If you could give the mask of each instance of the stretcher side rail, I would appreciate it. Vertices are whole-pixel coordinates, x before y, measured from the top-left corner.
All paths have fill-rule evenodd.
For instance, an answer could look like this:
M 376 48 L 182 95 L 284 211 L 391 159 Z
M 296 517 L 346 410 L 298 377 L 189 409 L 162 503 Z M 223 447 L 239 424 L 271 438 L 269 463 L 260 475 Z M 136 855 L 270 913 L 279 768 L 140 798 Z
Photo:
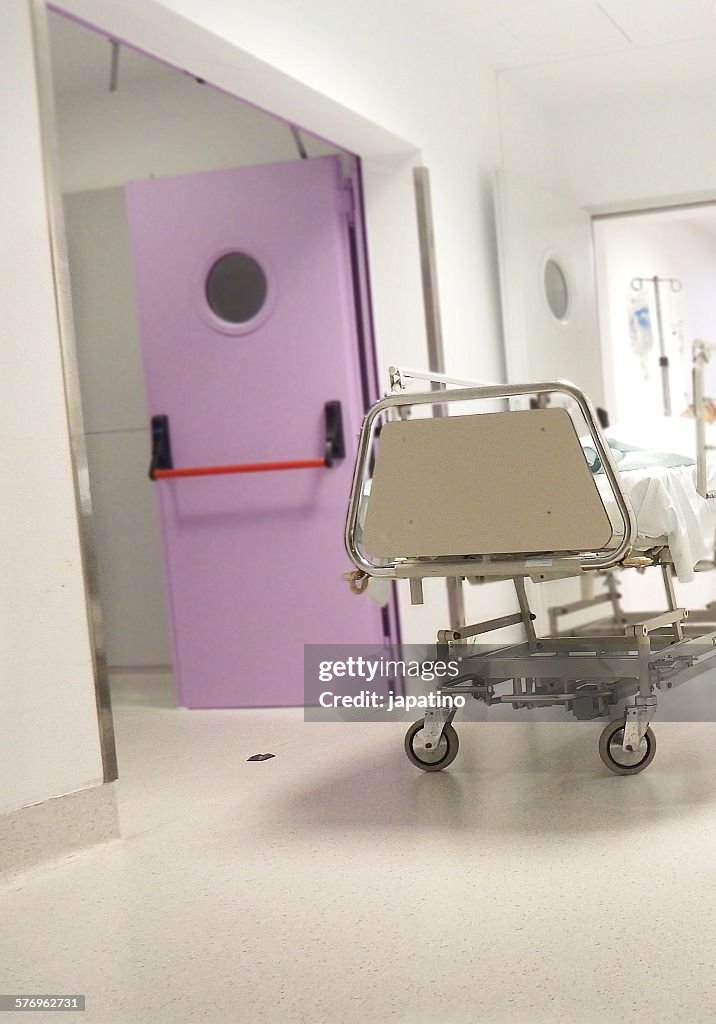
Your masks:
M 528 577 L 540 580 L 580 574 L 585 571 L 607 569 L 629 560 L 637 539 L 637 523 L 630 501 L 621 483 L 618 470 L 600 427 L 593 405 L 579 388 L 567 382 L 556 381 L 522 385 L 500 385 L 443 390 L 417 394 L 391 394 L 375 404 L 366 415 L 361 430 L 346 523 L 345 544 L 349 557 L 358 570 L 368 576 L 415 579 L 430 577 L 470 577 L 503 578 Z M 593 444 L 599 456 L 621 520 L 622 528 L 612 533 L 608 546 L 591 551 L 569 550 L 565 552 L 545 551 L 538 554 L 477 555 L 461 552 L 449 557 L 397 557 L 375 561 L 361 552 L 357 539 L 359 510 L 376 431 L 381 416 L 404 413 L 411 406 L 442 406 L 458 402 L 487 401 L 553 393 L 562 394 L 573 400 L 583 417 Z M 619 543 L 610 546 L 616 538 Z

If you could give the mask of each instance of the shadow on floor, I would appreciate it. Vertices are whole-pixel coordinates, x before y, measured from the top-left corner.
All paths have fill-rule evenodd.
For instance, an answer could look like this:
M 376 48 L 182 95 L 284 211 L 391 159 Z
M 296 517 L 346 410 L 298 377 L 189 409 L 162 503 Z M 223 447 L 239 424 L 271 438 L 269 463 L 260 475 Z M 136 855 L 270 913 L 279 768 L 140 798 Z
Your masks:
M 177 699 L 171 669 L 167 668 L 153 669 L 145 669 L 126 670 L 110 669 L 109 677 L 112 705 L 125 707 L 132 706 L 177 709 Z
M 327 764 L 325 779 L 307 784 L 298 780 L 273 808 L 281 821 L 308 832 L 335 829 L 469 830 L 538 835 L 563 835 L 627 833 L 664 820 L 679 819 L 690 808 L 716 809 L 716 760 L 712 755 L 716 726 L 666 725 L 656 732 L 661 741 L 654 763 L 640 776 L 615 777 L 602 764 L 596 751 L 600 727 L 577 724 L 493 724 L 467 725 L 461 732 L 461 750 L 455 763 L 442 773 L 423 773 L 408 763 L 396 737 L 363 763 L 352 759 L 349 765 Z

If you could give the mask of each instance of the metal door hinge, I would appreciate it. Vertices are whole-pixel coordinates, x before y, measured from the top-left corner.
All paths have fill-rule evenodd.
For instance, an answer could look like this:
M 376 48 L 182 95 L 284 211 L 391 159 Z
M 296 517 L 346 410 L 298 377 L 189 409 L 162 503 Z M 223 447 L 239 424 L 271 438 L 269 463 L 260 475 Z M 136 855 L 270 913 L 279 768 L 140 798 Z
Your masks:
M 351 178 L 344 179 L 340 194 L 341 204 L 341 210 L 345 215 L 350 226 L 354 226 L 356 222 L 356 205 L 354 185 Z

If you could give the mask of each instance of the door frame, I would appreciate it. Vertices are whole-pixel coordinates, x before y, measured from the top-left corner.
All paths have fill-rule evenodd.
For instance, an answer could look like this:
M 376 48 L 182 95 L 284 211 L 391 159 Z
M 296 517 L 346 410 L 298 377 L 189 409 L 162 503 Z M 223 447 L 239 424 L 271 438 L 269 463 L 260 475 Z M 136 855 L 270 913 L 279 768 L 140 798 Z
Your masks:
M 39 105 L 45 191 L 47 196 L 49 233 L 74 479 L 89 635 L 91 643 L 104 782 L 112 782 L 118 778 L 117 761 L 98 580 L 96 544 L 80 389 L 59 170 L 57 123 L 49 41 L 48 11 L 69 19 L 92 31 L 117 40 L 120 44 L 179 71 L 185 69 L 165 55 L 142 48 L 107 25 L 88 21 L 52 0 L 27 0 L 31 17 Z M 362 385 L 365 398 L 374 401 L 380 393 L 368 254 L 364 165 L 360 154 L 368 150 L 380 176 L 394 181 L 409 180 L 412 189 L 412 168 L 421 162 L 418 147 L 357 115 L 346 119 L 346 110 L 327 97 L 317 97 L 317 126 L 303 120 L 301 129 L 325 139 L 325 116 L 327 111 L 344 129 L 347 121 L 354 139 L 331 143 L 355 155 L 351 176 L 355 190 L 356 212 L 352 246 L 355 255 L 356 319 L 359 332 L 359 355 L 364 369 Z M 235 92 L 202 77 L 203 84 L 250 105 L 291 126 L 296 124 L 283 114 L 262 107 Z M 393 593 L 384 622 L 392 639 L 399 641 L 400 631 L 397 596 Z M 274 84 L 285 91 L 285 76 L 275 69 Z
M 45 196 L 48 214 L 48 231 L 66 408 L 78 527 L 79 543 L 85 594 L 85 603 L 93 671 L 103 777 L 104 784 L 118 779 L 117 756 L 100 596 L 95 526 L 89 480 L 87 447 L 81 398 L 68 262 L 68 254 L 59 177 L 59 159 L 48 25 L 44 0 L 28 0 L 34 49 Z

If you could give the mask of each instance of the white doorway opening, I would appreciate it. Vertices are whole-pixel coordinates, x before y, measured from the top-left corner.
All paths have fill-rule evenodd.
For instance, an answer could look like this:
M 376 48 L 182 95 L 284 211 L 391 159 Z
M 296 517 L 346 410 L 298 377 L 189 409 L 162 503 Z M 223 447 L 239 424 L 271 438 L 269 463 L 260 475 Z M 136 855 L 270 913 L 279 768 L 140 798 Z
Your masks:
M 281 162 L 338 154 L 346 174 L 361 188 L 357 157 L 164 63 L 126 47 L 59 14 L 48 14 L 59 149 L 59 177 L 67 232 L 77 353 L 95 523 L 100 601 L 103 610 L 107 664 L 113 676 L 168 677 L 171 660 L 154 497 L 146 471 L 151 444 L 140 357 L 123 188 L 128 180 Z M 362 385 L 365 397 L 375 397 L 375 375 L 362 222 L 356 228 L 356 280 L 362 324 Z

